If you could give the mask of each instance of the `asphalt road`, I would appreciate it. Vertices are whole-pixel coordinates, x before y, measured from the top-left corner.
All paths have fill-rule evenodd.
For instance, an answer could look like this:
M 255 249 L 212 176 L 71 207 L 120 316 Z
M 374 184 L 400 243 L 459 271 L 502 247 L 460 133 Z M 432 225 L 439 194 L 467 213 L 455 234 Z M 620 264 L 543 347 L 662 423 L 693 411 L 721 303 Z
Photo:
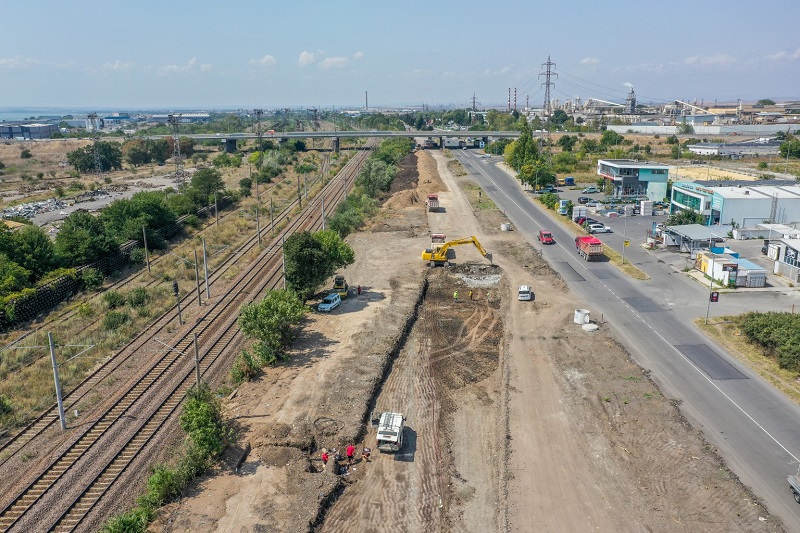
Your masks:
M 477 152 L 454 150 L 455 155 L 521 234 L 543 253 L 544 258 L 563 276 L 572 291 L 582 299 L 594 320 L 601 318 L 616 331 L 639 365 L 648 370 L 666 396 L 680 401 L 682 411 L 690 421 L 720 453 L 734 473 L 762 499 L 770 511 L 781 518 L 788 530 L 800 531 L 800 506 L 794 501 L 785 476 L 796 472 L 800 463 L 800 408 L 696 329 L 691 321 L 706 314 L 708 292 L 704 287 L 656 259 L 654 255 L 633 245 L 642 239 L 631 234 L 632 245 L 626 249 L 626 258 L 652 276 L 648 281 L 633 281 L 607 262 L 583 262 L 574 251 L 574 236 L 533 203 L 512 177 L 494 164 L 500 158 L 482 159 Z M 738 294 L 725 294 L 724 303 L 713 304 L 712 313 L 734 314 L 753 309 L 784 309 L 800 301 L 796 292 L 750 292 Z M 598 236 L 618 251 L 622 248 L 624 228 L 616 228 L 625 221 L 614 220 L 615 233 Z M 534 235 L 541 228 L 552 230 L 556 244 L 542 247 Z

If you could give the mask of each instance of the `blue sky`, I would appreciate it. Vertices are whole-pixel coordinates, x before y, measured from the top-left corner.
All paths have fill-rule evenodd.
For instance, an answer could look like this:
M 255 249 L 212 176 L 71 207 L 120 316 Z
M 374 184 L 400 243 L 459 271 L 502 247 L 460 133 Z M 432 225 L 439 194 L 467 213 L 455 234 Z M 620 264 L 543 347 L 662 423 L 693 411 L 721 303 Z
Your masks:
M 800 99 L 800 2 L 796 0 L 709 2 L 704 0 L 659 2 L 637 0 L 525 2 L 447 1 L 361 2 L 171 1 L 0 1 L 2 40 L 0 46 L 0 106 L 38 106 L 136 109 L 140 108 L 303 107 L 364 106 L 364 91 L 369 91 L 369 106 L 466 105 L 474 93 L 482 105 L 505 105 L 509 87 L 517 89 L 518 108 L 530 95 L 531 105 L 540 105 L 544 94 L 537 75 L 549 55 L 558 67 L 553 98 L 592 97 L 621 102 L 632 84 L 640 101 L 705 100 Z

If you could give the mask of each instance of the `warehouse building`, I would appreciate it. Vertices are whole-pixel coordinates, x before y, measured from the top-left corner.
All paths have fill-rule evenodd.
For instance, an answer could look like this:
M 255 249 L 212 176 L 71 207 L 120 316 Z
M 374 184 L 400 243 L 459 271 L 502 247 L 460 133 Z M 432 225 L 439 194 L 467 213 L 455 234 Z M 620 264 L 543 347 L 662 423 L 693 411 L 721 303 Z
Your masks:
M 58 132 L 58 126 L 50 124 L 38 124 L 2 123 L 0 126 L 0 138 L 21 140 L 40 139 L 50 139 L 53 133 Z
M 601 176 L 612 183 L 612 196 L 619 198 L 628 197 L 644 197 L 652 201 L 661 201 L 666 197 L 669 166 L 663 164 L 651 162 L 642 162 L 624 159 L 602 160 L 598 160 L 597 174 Z
M 786 224 L 800 221 L 800 186 L 796 181 L 776 180 L 763 180 L 756 185 L 752 182 L 722 181 L 700 181 L 688 183 L 675 183 L 672 188 L 670 210 L 671 214 L 686 209 L 691 209 L 705 215 L 707 225 L 729 224 L 743 228 L 752 227 L 756 224 L 766 222 Z

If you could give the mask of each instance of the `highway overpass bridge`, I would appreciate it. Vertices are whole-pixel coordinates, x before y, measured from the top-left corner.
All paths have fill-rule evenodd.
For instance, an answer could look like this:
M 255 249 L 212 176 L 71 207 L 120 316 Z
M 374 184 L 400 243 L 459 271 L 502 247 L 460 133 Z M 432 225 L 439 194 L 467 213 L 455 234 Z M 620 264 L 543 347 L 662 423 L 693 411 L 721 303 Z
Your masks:
M 340 131 L 288 132 L 275 132 L 270 130 L 262 133 L 262 138 L 281 142 L 293 139 L 332 139 L 334 152 L 338 152 L 340 139 L 345 138 L 380 138 L 407 137 L 431 139 L 438 138 L 438 144 L 442 149 L 445 145 L 445 139 L 455 138 L 460 140 L 477 139 L 485 145 L 493 140 L 505 138 L 517 138 L 520 132 L 516 131 L 453 131 L 445 130 L 423 131 L 412 130 L 402 131 L 381 131 L 377 130 L 365 131 Z M 226 152 L 235 152 L 239 140 L 257 139 L 256 133 L 218 133 L 216 134 L 188 134 L 180 136 L 202 141 L 213 140 L 224 142 Z M 164 138 L 162 136 L 151 138 Z

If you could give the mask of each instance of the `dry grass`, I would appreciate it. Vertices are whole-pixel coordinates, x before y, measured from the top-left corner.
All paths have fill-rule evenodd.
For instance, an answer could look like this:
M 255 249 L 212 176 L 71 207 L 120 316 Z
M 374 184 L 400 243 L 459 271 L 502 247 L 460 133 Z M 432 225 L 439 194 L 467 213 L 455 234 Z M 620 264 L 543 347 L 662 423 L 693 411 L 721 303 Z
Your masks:
M 736 317 L 724 316 L 710 319 L 706 326 L 703 318 L 696 319 L 695 324 L 699 329 L 712 338 L 728 352 L 761 376 L 779 390 L 796 402 L 800 404 L 800 376 L 795 372 L 780 368 L 776 360 L 766 355 L 763 350 L 742 335 L 736 322 Z

